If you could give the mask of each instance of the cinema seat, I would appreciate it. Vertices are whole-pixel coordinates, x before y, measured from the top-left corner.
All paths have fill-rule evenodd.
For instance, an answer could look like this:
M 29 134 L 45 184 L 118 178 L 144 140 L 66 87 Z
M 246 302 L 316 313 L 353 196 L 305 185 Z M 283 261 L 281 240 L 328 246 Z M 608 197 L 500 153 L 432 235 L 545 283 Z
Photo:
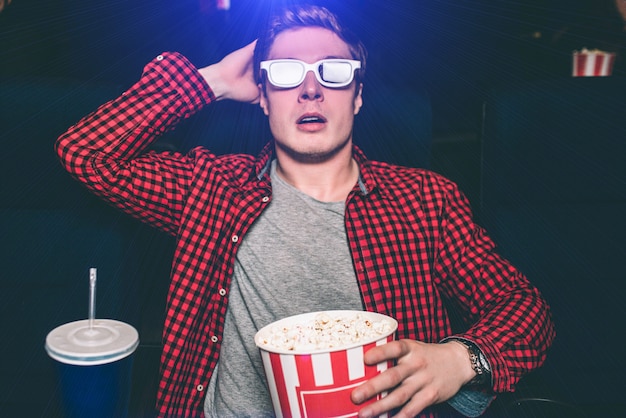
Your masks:
M 624 262 L 626 251 L 626 79 L 612 77 L 547 80 L 508 86 L 492 90 L 485 103 L 482 140 L 481 221 L 500 248 L 500 252 L 518 267 L 537 285 L 551 305 L 558 335 L 545 366 L 522 381 L 519 392 L 530 398 L 546 398 L 583 407 L 593 416 L 612 416 L 611 411 L 624 411 L 623 372 L 626 368 L 626 362 L 616 336 L 625 334 L 626 294 Z

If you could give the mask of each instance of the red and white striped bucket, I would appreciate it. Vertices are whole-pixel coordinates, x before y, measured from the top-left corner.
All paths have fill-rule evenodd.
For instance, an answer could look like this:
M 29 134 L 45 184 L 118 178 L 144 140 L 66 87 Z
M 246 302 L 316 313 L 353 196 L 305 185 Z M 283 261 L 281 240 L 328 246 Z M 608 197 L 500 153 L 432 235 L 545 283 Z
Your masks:
M 573 55 L 572 76 L 577 77 L 610 76 L 612 72 L 615 60 L 615 53 L 612 53 L 595 50 L 588 50 L 584 49 L 581 51 L 574 51 Z
M 391 332 L 348 346 L 304 352 L 270 348 L 262 342 L 272 326 L 288 327 L 294 324 L 301 324 L 312 320 L 318 313 L 309 313 L 286 318 L 264 327 L 255 335 L 255 341 L 260 350 L 276 417 L 309 418 L 356 417 L 362 407 L 381 398 L 383 394 L 360 405 L 352 403 L 350 396 L 353 389 L 364 382 L 392 366 L 391 362 L 384 362 L 374 366 L 365 365 L 363 358 L 365 352 L 374 347 L 392 341 L 398 324 L 393 318 L 372 312 L 349 311 L 331 311 L 327 313 L 357 313 L 365 316 L 373 321 L 389 321 Z

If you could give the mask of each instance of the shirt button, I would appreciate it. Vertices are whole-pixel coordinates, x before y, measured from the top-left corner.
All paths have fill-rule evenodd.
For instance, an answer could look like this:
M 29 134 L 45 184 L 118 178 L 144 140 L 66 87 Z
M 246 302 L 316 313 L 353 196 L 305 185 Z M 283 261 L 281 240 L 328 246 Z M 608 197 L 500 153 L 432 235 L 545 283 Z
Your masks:
M 269 201 L 269 197 L 268 196 L 264 196 L 262 199 L 262 203 L 263 201 L 264 203 Z
M 218 337 L 214 335 L 214 336 L 211 337 L 211 341 L 214 343 L 217 343 L 218 341 Z
M 159 55 L 155 58 L 159 61 L 162 61 L 164 59 L 163 55 Z
M 204 386 L 202 384 L 198 384 L 200 385 L 197 385 L 196 389 L 198 390 L 196 391 L 202 392 L 204 390 Z
M 226 294 L 226 290 L 224 288 L 220 288 L 222 289 L 219 289 L 219 293 L 221 296 L 225 296 Z
M 238 242 L 238 238 L 239 239 L 237 235 L 233 235 L 231 239 L 233 243 L 234 243 Z

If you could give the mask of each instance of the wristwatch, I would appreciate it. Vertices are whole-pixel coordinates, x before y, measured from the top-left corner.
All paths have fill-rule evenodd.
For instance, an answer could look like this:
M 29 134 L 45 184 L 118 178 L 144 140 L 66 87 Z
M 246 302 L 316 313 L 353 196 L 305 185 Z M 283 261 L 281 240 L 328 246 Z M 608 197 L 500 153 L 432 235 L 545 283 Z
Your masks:
M 480 349 L 473 343 L 465 340 L 455 338 L 450 340 L 460 343 L 467 348 L 472 368 L 475 371 L 476 375 L 467 385 L 476 386 L 489 384 L 491 380 L 491 369 L 488 361 Z

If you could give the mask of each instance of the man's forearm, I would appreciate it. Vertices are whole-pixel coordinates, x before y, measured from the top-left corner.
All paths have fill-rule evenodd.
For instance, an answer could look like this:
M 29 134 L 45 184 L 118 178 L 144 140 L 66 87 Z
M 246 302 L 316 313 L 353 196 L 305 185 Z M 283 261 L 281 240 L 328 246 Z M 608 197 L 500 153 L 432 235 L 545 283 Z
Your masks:
M 170 233 L 174 233 L 193 173 L 194 160 L 178 153 L 159 154 L 141 154 L 159 135 L 176 125 L 180 120 L 190 116 L 212 99 L 211 90 L 184 57 L 176 54 L 163 54 L 147 65 L 141 79 L 121 96 L 105 104 L 73 126 L 57 140 L 56 150 L 65 169 L 96 194 L 128 213 Z
M 530 284 L 526 277 L 495 252 L 495 245 L 483 229 L 473 222 L 468 202 L 455 187 L 449 187 L 450 193 L 447 198 L 448 210 L 444 213 L 443 236 L 438 267 L 442 278 L 440 282 L 441 288 L 456 305 L 470 329 L 456 336 L 475 343 L 483 353 L 491 366 L 492 388 L 495 392 L 511 392 L 522 376 L 542 364 L 554 337 L 554 329 L 547 304 L 535 287 Z
M 82 119 L 59 138 L 56 143 L 56 150 L 66 170 L 85 183 L 99 182 L 94 167 L 103 164 L 122 164 L 137 156 L 159 136 L 178 123 L 196 112 L 212 100 L 212 93 L 192 65 L 179 54 L 165 54 L 159 56 L 145 67 L 144 72 L 140 80 L 118 98 L 101 106 L 94 112 Z

